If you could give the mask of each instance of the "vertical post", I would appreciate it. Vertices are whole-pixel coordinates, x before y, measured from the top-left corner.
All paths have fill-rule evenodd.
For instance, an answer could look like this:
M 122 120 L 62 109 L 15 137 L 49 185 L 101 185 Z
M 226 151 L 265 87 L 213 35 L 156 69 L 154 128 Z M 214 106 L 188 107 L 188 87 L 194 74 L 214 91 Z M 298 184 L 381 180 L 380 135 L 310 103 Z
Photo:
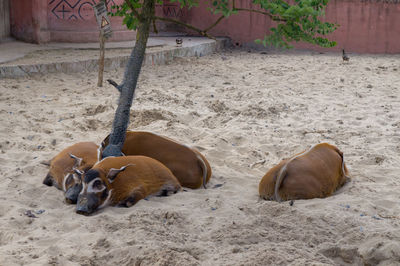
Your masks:
M 105 1 L 106 0 L 101 0 L 98 4 L 93 6 L 94 7 L 94 11 L 100 30 L 100 34 L 99 38 L 100 46 L 99 67 L 98 78 L 98 87 L 102 87 L 103 83 L 104 62 L 105 52 L 105 42 L 107 38 L 111 37 L 112 33 L 111 24 L 110 26 L 110 21 L 107 15 L 107 5 Z
M 102 87 L 103 83 L 104 62 L 105 52 L 105 39 L 103 30 L 101 30 L 99 40 L 100 38 L 100 50 L 99 63 L 98 82 L 98 87 Z
M 103 85 L 103 80 L 104 66 L 105 48 L 105 39 L 104 32 L 103 28 L 100 22 L 100 36 L 99 34 L 100 48 L 99 64 L 98 81 L 98 87 L 102 87 Z M 101 0 L 103 3 L 107 11 L 107 5 L 106 0 Z

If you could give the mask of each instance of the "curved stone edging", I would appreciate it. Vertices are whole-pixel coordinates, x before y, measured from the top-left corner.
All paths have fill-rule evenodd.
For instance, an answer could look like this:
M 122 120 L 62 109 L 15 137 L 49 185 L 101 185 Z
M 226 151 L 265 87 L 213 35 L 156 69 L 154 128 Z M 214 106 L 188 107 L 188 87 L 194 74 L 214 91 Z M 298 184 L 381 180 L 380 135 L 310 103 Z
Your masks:
M 68 62 L 61 62 L 38 64 L 25 65 L 7 66 L 0 66 L 0 78 L 15 78 L 39 74 L 58 73 L 60 72 L 65 73 L 74 73 L 86 71 L 98 71 L 98 59 L 89 59 L 87 60 Z M 164 50 L 146 53 L 144 65 L 161 65 L 171 61 L 177 57 L 183 57 L 202 56 L 211 54 L 225 47 L 227 42 L 227 39 L 219 39 L 219 40 L 211 42 L 202 43 L 187 47 L 168 47 Z M 109 70 L 126 66 L 129 56 L 118 56 L 105 59 L 105 70 Z

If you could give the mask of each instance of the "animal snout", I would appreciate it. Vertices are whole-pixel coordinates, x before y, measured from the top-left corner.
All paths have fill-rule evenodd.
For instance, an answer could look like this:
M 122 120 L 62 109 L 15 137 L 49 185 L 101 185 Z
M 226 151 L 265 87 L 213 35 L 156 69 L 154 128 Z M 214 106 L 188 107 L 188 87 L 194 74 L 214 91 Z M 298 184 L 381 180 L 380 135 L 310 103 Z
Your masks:
M 99 202 L 95 195 L 79 195 L 77 204 L 76 211 L 79 214 L 88 215 L 94 212 L 95 212 L 99 205 Z
M 79 194 L 82 188 L 82 185 L 80 184 L 75 184 L 75 185 L 71 187 L 66 191 L 65 195 L 65 199 L 67 203 L 72 204 L 76 204 L 78 199 Z
M 89 215 L 91 213 L 87 207 L 88 206 L 77 206 L 76 211 L 76 213 L 84 215 Z
M 73 200 L 70 199 L 66 197 L 65 200 L 67 204 L 76 204 L 76 200 L 74 203 Z
M 43 185 L 44 184 L 48 186 L 52 186 L 53 184 L 53 177 L 49 174 L 47 174 L 47 175 L 43 181 Z
M 88 207 L 88 199 L 85 197 L 80 197 L 78 200 L 77 206 L 76 209 L 76 213 L 86 215 L 90 214 L 91 212 Z
M 80 197 L 79 199 L 79 203 L 78 204 L 82 206 L 85 205 L 87 205 L 88 201 L 89 200 L 85 197 Z
M 65 195 L 65 199 L 68 204 L 76 204 L 77 202 L 77 196 L 71 193 L 67 193 L 70 191 L 69 189 Z

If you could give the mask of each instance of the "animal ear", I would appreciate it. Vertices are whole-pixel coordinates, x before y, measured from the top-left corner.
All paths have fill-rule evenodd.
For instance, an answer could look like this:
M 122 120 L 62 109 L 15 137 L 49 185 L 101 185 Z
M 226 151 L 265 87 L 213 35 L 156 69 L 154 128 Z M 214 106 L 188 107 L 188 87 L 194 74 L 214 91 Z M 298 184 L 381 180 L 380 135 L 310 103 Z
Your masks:
M 74 171 L 79 177 L 80 179 L 81 177 L 82 176 L 84 172 L 80 170 L 76 169 L 74 169 Z
M 125 166 L 124 166 L 119 169 L 112 168 L 110 169 L 108 174 L 107 177 L 110 183 L 112 183 L 120 172 L 124 171 L 128 166 L 132 165 L 134 164 L 129 164 Z
M 107 146 L 109 142 L 110 134 L 101 142 L 100 148 L 101 146 L 101 149 L 103 149 Z
M 73 169 L 78 168 L 82 162 L 83 159 L 75 156 L 76 155 L 74 155 L 70 153 L 69 152 L 70 157 L 74 159 L 75 159 L 75 163 L 73 167 Z
M 99 147 L 98 145 L 97 154 L 97 161 L 101 161 L 103 146 L 102 148 L 103 143 L 102 141 L 102 143 Z

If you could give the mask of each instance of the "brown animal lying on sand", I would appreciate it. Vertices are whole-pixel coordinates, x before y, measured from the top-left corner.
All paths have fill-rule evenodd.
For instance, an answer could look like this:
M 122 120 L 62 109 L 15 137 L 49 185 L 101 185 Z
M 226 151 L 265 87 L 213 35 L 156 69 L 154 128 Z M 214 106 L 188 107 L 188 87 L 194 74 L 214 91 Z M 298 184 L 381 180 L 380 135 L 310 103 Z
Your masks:
M 68 147 L 62 151 L 51 160 L 49 164 L 50 168 L 48 173 L 42 183 L 49 186 L 54 186 L 63 191 L 66 192 L 66 201 L 72 203 L 76 203 L 77 196 L 69 196 L 72 195 L 78 195 L 81 189 L 80 181 L 79 177 L 75 174 L 74 169 L 78 169 L 81 171 L 87 171 L 97 162 L 98 154 L 98 146 L 92 142 L 80 142 Z
M 194 189 L 199 188 L 203 185 L 204 189 L 212 174 L 210 165 L 204 156 L 196 150 L 173 140 L 150 132 L 132 131 L 127 131 L 126 138 L 122 150 L 125 155 L 141 155 L 153 158 L 159 161 L 171 170 L 182 186 Z M 109 142 L 109 136 L 107 136 L 105 140 L 102 142 L 100 150 L 100 157 L 102 152 Z
M 347 170 L 343 158 L 343 153 L 335 146 L 326 143 L 322 143 L 316 145 L 309 150 L 296 155 L 288 159 L 284 159 L 280 163 L 269 170 L 262 179 L 259 185 L 259 194 L 263 199 L 280 201 L 285 200 L 307 199 L 316 198 L 323 198 L 331 195 L 347 181 Z
M 80 214 L 88 215 L 94 212 L 98 209 L 110 205 L 117 205 L 127 207 L 134 205 L 140 200 L 152 195 L 157 196 L 166 196 L 170 194 L 175 193 L 181 189 L 179 182 L 168 168 L 158 161 L 149 157 L 141 156 L 124 156 L 120 157 L 108 157 L 97 163 L 90 170 L 84 173 L 76 169 L 77 173 L 81 175 L 83 188 L 79 195 L 77 203 L 76 212 Z
M 206 185 L 212 174 L 210 165 L 204 156 L 196 150 L 167 138 L 148 132 L 144 132 L 128 131 L 122 151 L 126 155 L 141 155 L 150 157 L 159 161 L 169 168 L 178 179 L 182 186 L 194 189 Z M 50 170 L 43 183 L 50 186 L 54 184 L 57 187 L 65 191 L 65 198 L 68 203 L 76 203 L 79 194 L 82 188 L 81 180 L 73 170 L 73 168 L 83 171 L 89 170 L 101 157 L 101 152 L 108 144 L 109 135 L 102 143 L 100 147 L 91 142 L 84 142 L 75 144 L 60 152 L 57 156 L 53 158 L 50 164 Z

